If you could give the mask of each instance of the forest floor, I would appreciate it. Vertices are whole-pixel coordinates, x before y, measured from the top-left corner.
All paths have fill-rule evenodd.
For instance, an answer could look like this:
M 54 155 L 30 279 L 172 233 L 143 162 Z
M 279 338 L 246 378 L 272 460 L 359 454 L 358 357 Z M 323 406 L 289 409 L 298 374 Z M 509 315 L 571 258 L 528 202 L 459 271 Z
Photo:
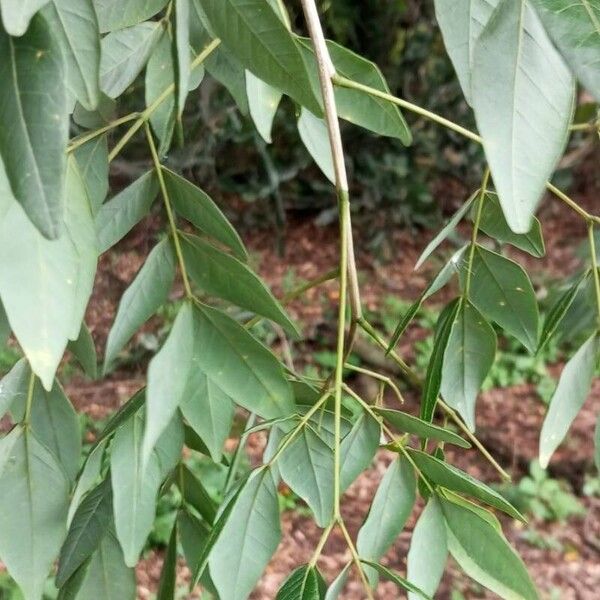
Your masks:
M 507 538 L 516 546 L 544 597 L 553 600 L 590 600 L 600 598 L 600 483 L 595 494 L 583 492 L 592 477 L 597 477 L 593 465 L 593 432 L 600 405 L 600 381 L 596 381 L 590 398 L 549 467 L 550 476 L 562 480 L 568 497 L 585 508 L 582 514 L 547 520 L 530 514 L 528 525 L 501 516 Z M 532 382 L 523 382 L 504 389 L 490 389 L 479 396 L 476 434 L 511 475 L 514 489 L 527 473 L 537 453 L 538 438 L 545 407 Z M 318 227 L 312 217 L 287 223 L 285 256 L 279 256 L 274 248 L 272 231 L 262 230 L 243 235 L 255 267 L 278 296 L 337 265 L 336 226 Z M 374 315 L 386 310 L 391 298 L 409 303 L 416 298 L 442 263 L 433 258 L 418 272 L 413 271 L 418 256 L 435 232 L 395 230 L 390 239 L 390 260 L 380 261 L 366 250 L 367 242 L 357 235 L 357 251 L 364 305 Z M 100 260 L 99 276 L 86 318 L 101 353 L 114 316 L 119 297 L 137 272 L 153 242 L 158 224 L 150 218 Z M 77 409 L 96 419 L 106 417 L 144 383 L 144 362 L 162 324 L 154 318 L 134 342 L 130 360 L 101 382 L 93 382 L 74 372 L 66 388 Z M 539 261 L 516 251 L 513 256 L 531 271 L 537 289 L 573 273 L 581 263 L 576 250 L 585 236 L 585 228 L 567 209 L 557 202 L 546 198 L 541 214 L 548 255 Z M 298 502 L 282 516 L 283 539 L 253 597 L 257 600 L 273 599 L 282 580 L 296 567 L 309 560 L 321 533 Z M 290 313 L 302 325 L 304 340 L 291 348 L 292 357 L 302 366 L 313 364 L 318 351 L 332 346 L 337 295 L 336 284 L 330 283 L 311 290 L 289 307 Z M 351 486 L 344 498 L 343 513 L 351 533 L 356 536 L 383 473 L 392 456 L 389 451 L 380 451 L 372 467 Z M 493 597 L 465 577 L 451 560 L 437 598 L 450 599 Z M 448 461 L 489 483 L 500 482 L 496 473 L 476 450 L 456 451 L 447 447 Z M 152 599 L 160 572 L 163 550 L 159 548 L 150 551 L 137 569 L 139 599 Z M 340 535 L 334 532 L 326 545 L 319 566 L 329 582 L 351 558 Z M 404 573 L 411 533 L 422 506 L 419 502 L 407 526 L 383 562 Z M 408 360 L 414 360 L 416 343 L 426 335 L 419 325 L 408 330 L 398 350 Z M 379 364 L 383 357 L 363 342 L 358 348 L 362 362 L 393 373 L 393 364 Z M 263 433 L 252 436 L 247 448 L 250 465 L 259 464 L 265 441 Z M 580 197 L 575 189 L 574 197 L 591 210 L 597 209 L 598 183 Z M 388 600 L 403 596 L 392 584 L 380 583 L 377 598 Z M 358 581 L 351 580 L 342 597 L 347 600 L 364 598 Z M 370 381 L 358 376 L 350 382 L 367 395 L 372 392 Z M 418 396 L 407 392 L 405 410 L 418 413 Z M 451 287 L 432 299 L 433 309 L 451 297 Z M 178 575 L 182 587 L 190 574 L 183 564 Z M 554 497 L 546 498 L 540 485 L 539 502 L 552 504 Z M 560 362 L 549 369 L 555 377 L 560 371 Z M 453 247 L 447 243 L 440 252 L 446 256 Z M 459 230 L 459 235 L 468 236 L 468 228 Z M 547 495 L 554 496 L 554 488 L 548 487 Z M 281 342 L 275 341 L 276 350 L 281 351 Z M 230 450 L 237 441 L 230 440 Z

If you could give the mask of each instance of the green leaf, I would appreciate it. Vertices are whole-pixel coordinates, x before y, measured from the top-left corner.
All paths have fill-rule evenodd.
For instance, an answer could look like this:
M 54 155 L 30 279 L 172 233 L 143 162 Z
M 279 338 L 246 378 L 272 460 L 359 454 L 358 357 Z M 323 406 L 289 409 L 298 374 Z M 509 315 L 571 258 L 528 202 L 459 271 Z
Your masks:
M 105 365 L 105 371 L 109 368 L 121 350 L 138 328 L 152 316 L 167 300 L 174 280 L 176 268 L 176 262 L 170 240 L 165 238 L 155 246 L 148 256 L 144 264 L 121 298 L 114 323 L 109 333 L 106 344 Z
M 501 597 L 517 600 L 536 600 L 538 596 L 534 586 L 521 560 L 499 532 L 475 512 L 441 498 L 440 501 L 446 524 L 448 547 L 453 557 L 459 565 L 469 576 Z
M 154 169 L 143 175 L 102 206 L 96 217 L 96 232 L 99 251 L 103 253 L 114 245 L 126 235 L 142 218 L 146 216 L 158 192 L 158 182 Z
M 488 486 L 474 478 L 467 473 L 429 454 L 413 449 L 407 449 L 419 470 L 435 484 L 462 494 L 466 494 L 504 512 L 514 518 L 523 521 L 525 520 L 519 511 L 515 508 L 500 494 Z
M 386 567 L 373 561 L 361 559 L 361 562 L 365 565 L 376 571 L 378 574 L 394 583 L 403 589 L 416 594 L 420 597 L 426 600 L 431 600 L 428 596 L 406 579 L 402 577 L 397 573 Z
M 11 125 L 0 128 L 0 152 L 13 195 L 23 207 L 28 217 L 44 236 L 50 239 L 58 238 L 63 229 L 64 195 L 69 114 L 68 99 L 64 85 L 49 85 L 49 82 L 62 82 L 65 77 L 61 49 L 53 37 L 49 25 L 42 16 L 35 16 L 26 34 L 19 38 L 11 37 L 0 27 L 0 55 L 4 57 L 0 65 L 0 79 L 4 82 L 0 96 L 0 122 Z M 2 4 L 2 18 L 7 21 L 11 12 L 4 0 Z M 19 2 L 19 11 L 27 12 L 24 8 L 32 6 L 31 2 Z M 35 6 L 36 11 L 43 2 Z
M 11 333 L 11 329 L 8 320 L 7 316 L 1 301 L 0 302 L 0 347 L 4 347 Z
M 545 246 L 540 222 L 537 218 L 533 217 L 531 229 L 527 233 L 521 234 L 514 233 L 510 228 L 504 216 L 497 194 L 487 191 L 484 198 L 479 227 L 483 232 L 502 243 L 508 243 L 538 258 L 545 256 Z
M 29 365 L 26 359 L 22 357 L 0 381 L 0 418 L 2 418 L 15 402 L 25 403 L 31 374 Z
M 180 473 L 181 479 L 176 481 L 186 502 L 195 508 L 198 512 L 208 523 L 212 524 L 217 513 L 216 506 L 214 502 L 201 482 L 185 464 L 181 469 Z
M 458 411 L 471 431 L 475 431 L 475 406 L 478 393 L 494 361 L 497 341 L 495 332 L 492 327 L 470 302 L 463 301 L 455 318 L 444 355 L 442 371 L 441 392 L 445 402 Z
M 21 589 L 26 600 L 40 600 L 47 577 L 65 536 L 69 485 L 65 474 L 51 453 L 42 445 L 31 431 L 17 425 L 10 433 L 0 440 L 0 528 L 0 559 Z
M 136 583 L 134 570 L 126 566 L 121 548 L 115 534 L 111 528 L 103 538 L 98 549 L 94 554 L 87 567 L 81 587 L 76 596 L 77 600 L 134 600 L 136 593 Z
M 156 99 L 170 86 L 175 84 L 176 78 L 176 66 L 174 62 L 174 58 L 172 41 L 168 31 L 165 31 L 154 48 L 148 61 L 145 76 L 145 101 L 147 107 L 151 106 Z M 164 156 L 170 148 L 175 126 L 176 117 L 175 94 L 170 94 L 162 103 L 153 110 L 150 116 L 150 121 L 153 131 L 160 141 L 158 152 L 160 156 Z
M 20 206 L 13 202 L 4 218 L 0 222 L 0 238 L 4 241 L 0 261 L 0 295 L 13 331 L 37 375 L 41 378 L 46 389 L 51 388 L 56 369 L 69 340 L 78 338 L 86 306 L 93 287 L 97 257 L 91 211 L 75 161 L 71 158 L 68 164 L 66 195 L 65 234 L 56 240 L 46 240 L 29 221 Z
M 432 354 L 429 361 L 421 400 L 421 419 L 429 422 L 433 419 L 441 385 L 444 354 L 448 345 L 454 321 L 462 303 L 460 299 L 454 299 L 445 309 L 441 314 L 436 325 L 436 332 Z
M 348 563 L 344 568 L 338 575 L 334 580 L 329 587 L 325 596 L 324 600 L 337 600 L 340 596 L 347 581 L 349 573 L 352 563 Z
M 547 31 L 555 44 L 580 81 L 600 103 L 600 73 L 598 67 L 600 60 L 600 6 L 596 0 L 582 0 L 575 2 L 564 0 L 534 0 L 534 5 Z
M 438 500 L 433 495 L 427 503 L 417 522 L 413 531 L 407 559 L 407 577 L 409 581 L 420 588 L 427 595 L 434 597 L 444 572 L 448 554 L 444 517 Z M 417 600 L 420 596 L 412 592 L 408 596 L 408 600 Z
M 377 562 L 388 550 L 399 535 L 412 511 L 415 501 L 416 482 L 413 468 L 404 457 L 399 457 L 390 464 L 380 484 L 374 497 L 367 517 L 358 534 L 357 543 L 358 554 L 363 558 Z M 372 586 L 377 583 L 377 573 L 371 568 L 367 568 L 366 573 Z
M 290 488 L 307 503 L 314 514 L 315 521 L 320 528 L 328 525 L 332 516 L 334 497 L 334 489 L 332 475 L 334 464 L 334 457 L 332 449 L 312 427 L 307 425 L 299 433 L 278 459 L 278 465 L 281 477 Z
M 539 459 L 542 468 L 546 468 L 552 455 L 566 435 L 573 421 L 579 412 L 589 393 L 600 355 L 600 336 L 595 332 L 580 348 L 565 366 L 561 374 L 558 385 L 552 399 L 542 427 L 540 439 Z
M 99 128 L 109 124 L 115 117 L 116 107 L 116 101 L 101 92 L 98 105 L 96 109 L 92 111 L 88 111 L 78 103 L 75 104 L 72 116 L 75 123 L 82 127 L 90 130 Z
M 534 352 L 537 346 L 539 313 L 534 290 L 528 276 L 521 266 L 509 259 L 476 245 L 471 273 L 470 301 L 486 317 L 494 321 L 507 332 L 517 338 L 530 352 Z M 460 274 L 463 282 L 467 276 L 465 264 Z
M 478 127 L 483 139 L 483 145 L 502 208 L 510 228 L 516 233 L 527 233 L 531 228 L 533 216 L 549 179 L 565 147 L 574 104 L 574 80 L 560 55 L 554 48 L 532 7 L 526 2 L 501 2 L 479 37 L 473 56 L 472 87 L 472 102 Z
M 335 87 L 335 94 L 336 104 L 339 116 L 343 119 L 377 134 L 400 139 L 404 145 L 410 145 L 412 141 L 412 135 L 404 119 L 397 106 L 388 101 L 357 90 L 340 87 Z M 348 49 L 332 41 L 327 41 L 327 46 L 337 73 L 342 76 L 364 85 L 386 93 L 391 93 L 387 84 L 380 70 L 375 63 L 369 61 Z M 298 38 L 310 68 L 311 82 L 316 93 L 320 97 L 318 76 L 312 42 L 306 38 Z M 308 106 L 306 107 L 320 117 L 320 111 L 316 112 Z
M 101 32 L 104 33 L 135 25 L 157 14 L 160 10 L 166 6 L 169 0 L 126 0 L 125 2 L 118 0 L 94 0 L 94 4 L 98 17 Z
M 87 376 L 93 379 L 97 379 L 97 359 L 95 345 L 93 338 L 90 331 L 85 322 L 82 322 L 80 333 L 76 340 L 73 340 L 68 343 L 68 348 L 73 354 L 83 369 Z
M 272 143 L 271 132 L 274 118 L 282 98 L 282 93 L 277 89 L 264 82 L 253 74 L 251 71 L 246 71 L 245 80 L 250 115 L 261 137 L 268 143 Z
M 446 224 L 426 247 L 421 254 L 415 265 L 415 270 L 419 269 L 422 265 L 441 244 L 441 243 L 447 239 L 450 234 L 454 232 L 457 226 L 466 214 L 479 194 L 479 192 L 475 192 L 463 203 Z
M 242 599 L 249 595 L 278 546 L 281 536 L 277 491 L 273 477 L 269 469 L 263 468 L 253 471 L 232 502 L 231 510 L 211 550 L 208 563 L 212 579 L 221 598 Z
M 276 596 L 276 600 L 323 600 L 326 592 L 326 584 L 317 568 L 309 565 L 303 565 L 295 570 L 285 581 Z
M 177 112 L 179 119 L 183 112 L 190 84 L 191 68 L 190 33 L 190 0 L 176 0 L 175 5 L 175 45 L 177 61 Z
M 157 593 L 156 600 L 173 600 L 176 591 L 177 547 L 177 519 L 174 523 L 172 530 L 163 564 L 161 576 Z
M 111 447 L 110 465 L 113 494 L 113 509 L 117 536 L 125 557 L 125 563 L 129 566 L 135 566 L 146 539 L 153 527 L 156 505 L 156 497 L 162 481 L 178 461 L 183 442 L 183 432 L 180 421 L 172 420 L 158 442 L 144 469 L 142 462 L 142 436 L 144 424 L 143 411 L 139 411 L 116 431 Z
M 596 469 L 600 471 L 600 415 L 596 423 L 594 438 L 594 457 Z
M 54 457 L 59 463 L 70 482 L 74 482 L 79 471 L 81 452 L 81 431 L 78 416 L 58 381 L 55 381 L 53 386 L 49 392 L 45 391 L 37 378 L 34 383 L 31 408 L 30 423 L 31 428 L 36 437 Z M 17 396 L 11 407 L 11 411 L 15 420 L 19 421 L 24 418 L 29 380 L 26 385 Z
M 67 524 L 70 525 L 79 506 L 82 500 L 85 496 L 99 480 L 101 475 L 106 445 L 106 441 L 102 441 L 91 449 L 79 474 L 75 489 L 72 494 L 67 520 Z
M 321 114 L 320 104 L 312 88 L 307 69 L 301 50 L 295 39 L 270 5 L 263 0 L 203 0 L 202 6 L 210 22 L 212 30 L 230 52 L 249 70 L 266 83 L 287 94 L 317 115 Z
M 109 184 L 108 177 L 109 173 L 108 150 L 107 139 L 106 135 L 100 135 L 75 149 L 73 154 L 78 166 L 91 206 L 93 215 L 96 215 L 105 199 L 109 189 Z
M 450 443 L 463 448 L 471 448 L 470 443 L 452 431 L 422 420 L 414 416 L 404 412 L 390 409 L 374 408 L 377 414 L 381 415 L 385 420 L 393 425 L 403 432 L 412 434 L 424 439 L 430 439 L 446 443 Z
M 81 565 L 96 551 L 110 524 L 112 515 L 112 491 L 110 479 L 108 478 L 88 494 L 76 510 L 60 554 L 56 579 L 56 587 L 62 587 Z
M 324 120 L 317 117 L 306 108 L 302 108 L 297 124 L 300 137 L 304 145 L 309 153 L 323 173 L 331 183 L 335 184 L 335 175 L 327 128 Z
M 247 252 L 238 234 L 229 221 L 210 197 L 202 190 L 169 169 L 162 167 L 164 179 L 168 194 L 176 212 L 204 233 L 230 248 L 239 259 L 245 261 L 248 256 Z
M 493 13 L 500 0 L 434 0 L 436 17 L 442 33 L 445 46 L 453 64 L 466 99 L 471 105 L 471 82 L 473 59 L 475 45 L 480 35 Z
M 351 431 L 343 438 L 340 449 L 341 451 L 341 489 L 346 490 L 352 483 L 363 471 L 369 467 L 379 447 L 381 432 L 381 426 L 379 422 L 368 414 L 362 413 L 352 427 Z
M 145 22 L 131 27 L 110 33 L 101 40 L 100 85 L 101 89 L 109 98 L 117 98 L 131 85 L 147 63 L 154 48 L 162 37 L 164 29 L 160 22 Z
M 219 388 L 237 404 L 265 419 L 291 415 L 295 410 L 290 386 L 284 376 L 282 367 L 274 355 L 247 332 L 245 328 L 222 312 L 204 305 L 197 305 L 194 310 L 194 330 L 193 335 L 195 343 L 192 371 L 199 370 L 206 375 L 211 384 Z M 210 354 L 205 351 L 206 347 L 212 348 Z
M 235 408 L 233 399 L 220 388 L 214 380 L 210 379 L 205 372 L 199 369 L 192 369 L 189 375 L 186 390 L 180 408 L 183 415 L 191 427 L 205 444 L 208 452 L 213 460 L 217 463 L 221 461 L 223 446 L 229 436 L 233 422 Z
M 94 110 L 98 104 L 100 96 L 99 83 L 100 49 L 100 39 L 96 14 L 92 0 L 80 0 L 74 4 L 71 0 L 52 0 L 44 9 L 43 14 L 59 41 L 66 62 L 67 80 L 67 86 L 72 96 L 76 98 L 80 104 L 88 110 Z
M 542 330 L 537 351 L 539 354 L 556 332 L 566 314 L 567 314 L 584 282 L 589 277 L 589 273 L 585 272 L 582 276 L 563 293 L 556 301 L 546 316 Z
M 28 29 L 31 21 L 34 16 L 49 0 L 26 0 L 22 1 L 16 0 L 0 0 L 0 6 L 3 25 L 7 32 L 12 36 L 22 36 Z
M 161 349 L 150 362 L 148 369 L 146 397 L 146 424 L 142 449 L 142 456 L 144 467 L 150 458 L 155 445 L 182 401 L 186 390 L 187 382 L 191 368 L 195 342 L 193 337 L 194 321 L 192 306 L 188 302 L 180 308 L 172 328 Z
M 298 336 L 298 330 L 283 308 L 259 277 L 243 263 L 237 259 L 219 250 L 195 236 L 185 234 L 180 238 L 184 260 L 190 277 L 197 286 L 210 295 L 217 296 L 270 319 L 278 323 L 294 336 Z

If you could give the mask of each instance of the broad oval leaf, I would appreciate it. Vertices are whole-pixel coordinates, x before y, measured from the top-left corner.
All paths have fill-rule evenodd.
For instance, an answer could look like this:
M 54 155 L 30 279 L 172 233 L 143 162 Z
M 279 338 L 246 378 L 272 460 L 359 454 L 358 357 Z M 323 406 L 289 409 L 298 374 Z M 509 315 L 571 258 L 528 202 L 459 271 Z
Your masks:
M 48 391 L 52 386 L 55 373 L 68 341 L 78 337 L 86 306 L 93 287 L 97 257 L 91 211 L 76 164 L 72 158 L 68 164 L 65 222 L 65 233 L 58 240 L 46 240 L 28 220 L 19 204 L 13 202 L 0 224 L 0 237 L 3 241 L 2 254 L 0 258 L 0 295 L 12 329 L 35 373 L 39 376 Z
M 470 448 L 471 444 L 454 432 L 423 420 L 404 412 L 390 409 L 374 408 L 375 412 L 403 432 L 416 435 L 422 439 L 430 439 L 455 445 L 464 448 Z
M 316 114 L 321 115 L 321 107 L 311 85 L 303 55 L 295 39 L 278 15 L 268 3 L 263 0 L 203 0 L 202 7 L 216 36 L 220 38 L 229 51 L 248 69 L 263 81 L 285 93 Z
M 331 448 L 311 426 L 307 425 L 299 432 L 295 438 L 281 455 L 277 463 L 281 477 L 292 490 L 306 502 L 314 514 L 315 520 L 319 527 L 324 527 L 328 525 L 333 514 L 334 490 L 332 474 L 334 466 L 334 455 Z
M 60 588 L 87 559 L 94 553 L 108 530 L 112 516 L 112 491 L 110 479 L 108 478 L 88 494 L 76 510 L 60 554 L 56 579 L 56 584 Z
M 534 352 L 537 346 L 539 313 L 535 294 L 530 280 L 523 268 L 514 261 L 476 245 L 471 273 L 470 302 L 484 315 L 497 323 L 506 331 L 518 339 L 530 352 Z M 463 264 L 461 275 L 463 282 L 467 275 L 467 266 Z
M 19 586 L 27 600 L 36 600 L 42 597 L 45 582 L 66 533 L 69 484 L 64 472 L 51 453 L 40 443 L 32 432 L 17 425 L 10 433 L 0 440 L 0 528 L 0 559 Z
M 373 500 L 367 517 L 358 534 L 357 543 L 357 549 L 361 558 L 377 562 L 388 550 L 402 530 L 414 507 L 416 486 L 414 470 L 406 458 L 398 457 L 390 465 L 381 481 Z M 377 574 L 371 567 L 366 570 L 370 582 L 373 586 L 377 580 Z
M 496 529 L 472 510 L 440 498 L 440 501 L 446 524 L 448 547 L 454 559 L 468 575 L 503 598 L 518 600 L 537 600 L 538 596 L 534 586 L 520 558 Z
M 100 31 L 103 33 L 120 29 L 138 24 L 153 16 L 166 6 L 169 0 L 94 0 L 94 4 L 98 17 Z
M 236 231 L 212 199 L 202 190 L 181 176 L 162 166 L 162 171 L 168 194 L 176 212 L 204 233 L 230 248 L 239 259 L 245 261 L 248 255 L 243 243 Z
M 412 449 L 407 449 L 420 471 L 435 484 L 463 494 L 469 495 L 487 504 L 504 512 L 514 518 L 523 521 L 525 520 L 519 511 L 515 508 L 500 494 L 485 484 L 472 477 L 467 473 L 439 459 L 424 452 Z
M 457 410 L 471 431 L 475 431 L 475 405 L 478 393 L 494 361 L 497 341 L 495 332 L 492 327 L 470 302 L 463 301 L 455 318 L 444 355 L 442 371 L 441 392 L 444 399 L 449 405 Z
M 0 121 L 5 124 L 0 130 L 0 152 L 12 192 L 31 221 L 46 238 L 57 239 L 63 230 L 65 179 L 67 163 L 65 150 L 68 136 L 69 110 L 67 94 L 63 85 L 53 85 L 48 82 L 62 82 L 65 76 L 61 49 L 53 36 L 46 20 L 38 14 L 33 20 L 26 34 L 19 38 L 11 37 L 0 27 L 0 55 L 4 58 L 0 64 L 0 79 L 4 82 L 0 92 Z M 32 3 L 18 1 L 19 11 L 26 12 L 24 7 Z M 7 20 L 6 0 L 2 4 L 2 17 Z
M 574 103 L 574 80 L 562 58 L 550 41 L 535 12 L 528 2 L 500 2 L 479 38 L 473 56 L 472 87 L 472 102 L 478 127 L 483 139 L 483 145 L 501 205 L 510 228 L 516 233 L 526 233 L 530 230 L 534 213 L 545 189 L 545 185 L 565 147 Z
M 150 362 L 148 369 L 146 396 L 146 423 L 142 451 L 142 459 L 145 466 L 150 458 L 156 443 L 165 430 L 183 399 L 191 368 L 194 349 L 194 325 L 193 308 L 189 303 L 185 303 L 179 311 L 169 335 L 159 351 Z
M 159 187 L 155 171 L 151 170 L 144 174 L 101 207 L 96 217 L 96 230 L 99 252 L 103 253 L 123 238 L 148 212 L 157 195 Z
M 33 17 L 49 0 L 0 0 L 0 6 L 3 25 L 7 32 L 12 36 L 21 36 L 25 34 Z
M 335 184 L 335 174 L 329 139 L 326 124 L 324 120 L 317 117 L 306 108 L 302 108 L 297 124 L 299 134 L 304 145 L 314 160 L 317 165 L 330 182 Z
M 162 36 L 164 30 L 161 22 L 146 22 L 138 25 L 110 33 L 102 39 L 101 46 L 100 79 L 101 90 L 110 98 L 117 98 L 128 88 L 145 66 L 154 48 Z
M 25 404 L 31 375 L 31 371 L 28 363 L 26 359 L 22 357 L 0 381 L 0 418 L 2 418 L 11 407 L 16 403 L 21 403 Z
M 67 77 L 67 85 L 71 94 L 86 110 L 94 110 L 98 104 L 100 96 L 99 81 L 100 51 L 100 39 L 96 14 L 94 7 L 93 0 L 79 0 L 75 3 L 70 0 L 51 0 L 46 7 L 43 14 L 48 21 L 59 41 L 66 61 Z
M 379 446 L 381 434 L 381 426 L 379 422 L 367 413 L 363 413 L 357 419 L 349 433 L 345 435 L 341 442 L 340 449 L 341 455 L 340 468 L 341 472 L 340 481 L 342 491 L 346 490 L 361 473 L 370 466 Z
M 427 503 L 416 524 L 412 534 L 407 560 L 407 579 L 428 595 L 434 597 L 444 572 L 448 554 L 445 524 L 443 514 L 439 502 L 436 497 L 432 496 Z M 410 591 L 408 595 L 409 600 L 418 600 L 420 595 Z
M 105 363 L 105 371 L 108 369 L 120 351 L 140 326 L 155 313 L 158 308 L 167 300 L 175 277 L 176 263 L 170 239 L 164 239 L 153 248 L 142 267 L 131 284 L 121 298 L 114 323 L 109 333 L 106 344 Z
M 244 484 L 232 503 L 231 509 L 215 543 L 211 548 L 208 562 L 211 577 L 220 597 L 235 600 L 242 600 L 249 595 L 277 547 L 281 537 L 277 491 L 273 477 L 269 469 L 263 467 L 253 472 Z
M 326 584 L 317 568 L 309 565 L 303 565 L 291 573 L 277 593 L 276 600 L 323 600 L 326 590 Z
M 294 413 L 295 407 L 290 386 L 284 376 L 281 365 L 274 355 L 254 338 L 238 323 L 220 311 L 204 305 L 197 305 L 194 310 L 194 330 L 193 335 L 195 346 L 191 369 L 203 372 L 214 386 L 219 388 L 237 404 L 265 419 L 287 416 Z M 210 348 L 210 352 L 206 352 L 206 348 Z
M 539 459 L 541 465 L 544 469 L 548 464 L 552 455 L 564 438 L 587 397 L 589 393 L 600 356 L 600 336 L 595 332 L 581 347 L 565 366 L 562 372 L 543 424 L 540 439 Z
M 298 330 L 288 316 L 283 308 L 259 277 L 243 263 L 237 259 L 219 250 L 195 236 L 184 234 L 181 238 L 183 257 L 190 276 L 193 282 L 208 294 L 220 297 L 272 320 L 278 323 L 294 336 L 298 336 Z
M 600 103 L 600 4 L 595 0 L 582 0 L 575 2 L 568 0 L 532 0 L 546 29 L 553 41 L 581 82 L 595 98 Z
M 272 143 L 271 132 L 274 118 L 282 98 L 282 93 L 277 89 L 264 82 L 250 71 L 246 71 L 245 79 L 246 81 L 246 92 L 248 100 L 250 115 L 260 136 L 268 143 Z

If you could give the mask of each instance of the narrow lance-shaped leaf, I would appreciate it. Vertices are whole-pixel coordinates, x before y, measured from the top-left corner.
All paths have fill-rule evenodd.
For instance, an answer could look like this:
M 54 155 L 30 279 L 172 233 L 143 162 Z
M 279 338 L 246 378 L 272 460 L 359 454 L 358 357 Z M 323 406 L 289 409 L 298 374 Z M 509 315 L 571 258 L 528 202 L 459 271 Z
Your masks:
M 176 264 L 174 253 L 169 239 L 164 239 L 155 246 L 148 256 L 144 264 L 129 287 L 121 298 L 114 323 L 110 331 L 106 345 L 105 364 L 105 371 L 109 368 L 119 352 L 139 327 L 156 312 L 156 311 L 167 299 L 174 280 Z
M 581 82 L 594 97 L 600 103 L 600 6 L 596 0 L 582 0 L 575 2 L 568 0 L 533 0 L 534 5 L 546 29 L 553 41 Z
M 448 554 L 445 524 L 443 514 L 439 502 L 436 497 L 432 496 L 425 507 L 418 520 L 413 531 L 407 559 L 407 576 L 408 580 L 430 596 L 434 597 L 444 572 Z M 418 600 L 421 596 L 409 591 L 408 600 Z
M 409 581 L 396 572 L 376 562 L 368 560 L 361 559 L 362 563 L 384 578 L 392 582 L 404 590 L 418 594 L 419 597 L 425 600 L 431 600 L 428 596 Z
M 600 336 L 596 333 L 588 339 L 568 362 L 562 371 L 557 388 L 550 403 L 549 409 L 543 424 L 540 439 L 539 459 L 543 469 L 547 466 L 553 453 L 565 437 L 573 421 L 577 415 L 589 393 L 600 355 Z
M 448 547 L 453 557 L 462 569 L 471 577 L 503 598 L 513 598 L 517 600 L 537 600 L 538 596 L 534 586 L 520 558 L 496 529 L 472 510 L 440 498 L 440 501 L 446 524 Z
M 326 591 L 326 585 L 321 575 L 316 567 L 308 565 L 303 565 L 291 573 L 278 592 L 275 600 L 322 600 Z
M 326 125 L 324 120 L 317 117 L 307 109 L 303 108 L 298 119 L 298 131 L 304 145 L 318 166 L 329 181 L 335 184 L 335 175 L 330 145 Z
M 31 221 L 46 238 L 57 239 L 63 230 L 64 194 L 66 167 L 66 146 L 68 135 L 69 110 L 67 96 L 64 85 L 49 85 L 49 82 L 62 82 L 65 75 L 60 47 L 53 36 L 46 20 L 38 14 L 33 20 L 26 34 L 19 38 L 11 37 L 0 27 L 0 55 L 4 58 L 0 64 L 0 79 L 4 82 L 0 92 L 0 121 L 5 124 L 0 130 L 0 153 L 13 194 L 22 206 Z M 5 0 L 2 3 L 2 17 L 6 21 L 10 14 Z M 18 11 L 23 11 L 32 2 L 18 2 Z
M 260 135 L 267 143 L 271 143 L 271 131 L 274 118 L 282 98 L 282 93 L 277 89 L 264 82 L 253 74 L 251 71 L 246 71 L 246 91 L 248 99 L 250 115 Z
M 492 327 L 470 302 L 466 301 L 462 303 L 456 316 L 444 355 L 442 371 L 441 392 L 444 399 L 449 405 L 457 410 L 471 430 L 475 431 L 475 405 L 478 393 L 494 361 L 496 349 L 496 335 Z
M 90 331 L 85 322 L 82 322 L 80 333 L 76 340 L 69 341 L 68 349 L 72 352 L 87 376 L 94 380 L 97 376 L 97 358 L 95 344 Z
M 350 569 L 352 563 L 348 563 L 344 568 L 333 581 L 329 587 L 326 593 L 324 600 L 338 600 L 347 581 Z
M 362 413 L 359 417 L 348 434 L 342 440 L 340 449 L 341 455 L 341 477 L 340 475 L 342 491 L 347 489 L 352 483 L 363 471 L 369 467 L 378 449 L 381 435 L 381 426 L 378 421 L 366 413 Z
M 530 230 L 533 216 L 548 180 L 565 147 L 574 103 L 574 82 L 571 73 L 549 39 L 534 10 L 528 2 L 501 2 L 478 39 L 473 56 L 472 99 L 476 119 L 496 189 L 508 224 L 515 233 L 526 233 Z
M 217 508 L 214 502 L 201 482 L 185 464 L 181 469 L 177 484 L 187 503 L 195 508 L 207 523 L 212 524 L 215 519 Z
M 106 135 L 101 135 L 75 149 L 73 153 L 79 169 L 91 206 L 93 215 L 97 214 L 108 193 L 109 185 L 108 178 L 109 174 L 108 147 Z
M 368 515 L 358 534 L 357 543 L 357 550 L 362 558 L 372 560 L 376 562 L 386 553 L 402 530 L 414 506 L 416 482 L 413 468 L 405 457 L 399 457 L 391 463 L 381 481 L 374 498 Z M 366 569 L 370 583 L 374 585 L 377 581 L 376 572 L 371 568 Z
M 94 4 L 98 17 L 101 32 L 104 33 L 135 25 L 155 15 L 168 4 L 168 0 L 127 0 L 124 2 L 121 0 L 94 0 Z
M 52 454 L 40 443 L 32 432 L 20 426 L 16 427 L 0 441 L 0 509 L 0 559 L 21 589 L 26 600 L 40 600 L 45 582 L 66 532 L 66 523 L 69 485 L 66 476 Z
M 74 3 L 70 0 L 52 0 L 46 7 L 43 13 L 60 43 L 66 61 L 67 73 L 67 84 L 71 95 L 75 97 L 82 106 L 89 110 L 95 109 L 100 99 L 99 80 L 100 52 L 100 39 L 96 14 L 94 7 L 93 0 L 80 0 Z
M 470 301 L 483 315 L 497 323 L 508 333 L 517 338 L 530 352 L 534 352 L 537 346 L 539 313 L 534 290 L 529 277 L 520 265 L 509 259 L 476 245 L 471 272 Z M 464 286 L 467 275 L 467 266 L 464 262 L 460 275 Z
M 191 66 L 190 37 L 190 2 L 193 0 L 176 0 L 175 7 L 175 42 L 177 58 L 177 114 L 180 119 L 184 109 L 188 91 L 190 86 Z
M 209 561 L 210 573 L 220 598 L 245 599 L 251 592 L 279 543 L 281 535 L 279 520 L 279 509 L 276 487 L 270 470 L 264 467 L 252 473 L 241 489 L 235 500 L 227 519 L 210 552 Z M 232 554 L 232 547 L 237 550 Z
M 177 552 L 177 519 L 172 529 L 162 569 L 161 577 L 157 594 L 156 600 L 171 600 L 175 597 L 176 587 Z

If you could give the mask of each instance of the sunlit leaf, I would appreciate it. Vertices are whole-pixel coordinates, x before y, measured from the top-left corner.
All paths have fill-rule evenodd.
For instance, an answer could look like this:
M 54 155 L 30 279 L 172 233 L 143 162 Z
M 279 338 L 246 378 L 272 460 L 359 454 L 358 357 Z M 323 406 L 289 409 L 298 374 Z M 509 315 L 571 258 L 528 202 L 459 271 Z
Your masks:
M 329 139 L 325 121 L 317 117 L 307 109 L 303 108 L 298 119 L 298 129 L 302 142 L 323 173 L 331 182 L 335 184 L 335 175 Z
M 260 135 L 267 143 L 271 143 L 271 132 L 273 121 L 281 100 L 282 94 L 278 89 L 274 88 L 257 77 L 250 71 L 246 71 L 246 91 L 248 100 L 250 115 Z

